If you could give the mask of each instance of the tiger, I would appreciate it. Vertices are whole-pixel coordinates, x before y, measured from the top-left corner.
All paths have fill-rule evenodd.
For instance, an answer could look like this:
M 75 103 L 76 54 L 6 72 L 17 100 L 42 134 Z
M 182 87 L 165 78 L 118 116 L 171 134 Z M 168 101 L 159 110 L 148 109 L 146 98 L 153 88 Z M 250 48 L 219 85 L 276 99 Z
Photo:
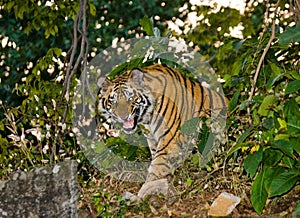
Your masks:
M 212 106 L 220 111 L 226 108 L 225 98 L 220 93 L 213 91 L 197 82 L 183 75 L 180 71 L 165 64 L 154 64 L 146 67 L 129 70 L 118 76 L 113 79 L 103 77 L 98 80 L 99 92 L 98 92 L 96 109 L 104 116 L 109 117 L 113 122 L 121 125 L 122 131 L 127 134 L 131 134 L 135 132 L 139 125 L 143 125 L 147 132 L 145 135 L 151 154 L 151 160 L 147 175 L 146 182 L 154 181 L 162 178 L 166 178 L 173 172 L 176 165 L 176 161 L 187 149 L 187 136 L 183 134 L 181 128 L 185 122 L 196 117 L 210 117 Z

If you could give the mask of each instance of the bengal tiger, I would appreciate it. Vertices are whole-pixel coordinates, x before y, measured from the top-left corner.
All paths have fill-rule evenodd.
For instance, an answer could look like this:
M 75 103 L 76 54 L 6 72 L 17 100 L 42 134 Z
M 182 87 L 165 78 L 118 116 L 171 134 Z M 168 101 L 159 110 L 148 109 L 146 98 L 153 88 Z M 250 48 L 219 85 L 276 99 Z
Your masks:
M 111 80 L 107 78 L 100 78 L 98 82 L 99 90 L 98 95 L 97 110 L 105 116 L 111 118 L 112 121 L 121 124 L 123 131 L 128 134 L 134 133 L 140 123 L 149 131 L 145 134 L 152 158 L 148 171 L 146 182 L 157 180 L 166 177 L 172 173 L 176 165 L 176 161 L 187 149 L 187 136 L 183 134 L 181 128 L 187 120 L 200 116 L 209 117 L 212 107 L 222 110 L 226 107 L 225 99 L 219 94 L 184 76 L 179 71 L 164 64 L 157 64 L 142 68 L 138 68 L 128 71 L 121 75 Z

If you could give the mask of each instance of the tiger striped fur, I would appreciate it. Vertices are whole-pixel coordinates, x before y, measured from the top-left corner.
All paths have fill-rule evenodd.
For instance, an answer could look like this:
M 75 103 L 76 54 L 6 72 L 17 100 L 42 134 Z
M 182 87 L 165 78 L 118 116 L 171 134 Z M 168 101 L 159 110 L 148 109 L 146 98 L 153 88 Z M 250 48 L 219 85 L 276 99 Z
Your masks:
M 161 64 L 157 64 L 143 68 L 128 71 L 122 75 L 111 80 L 102 77 L 98 82 L 100 89 L 98 95 L 98 101 L 97 108 L 104 116 L 109 117 L 115 122 L 120 123 L 123 127 L 123 131 L 128 134 L 133 133 L 136 129 L 138 124 L 142 124 L 149 132 L 146 136 L 151 153 L 152 159 L 148 172 L 147 181 L 151 181 L 163 178 L 171 174 L 175 167 L 180 156 L 184 154 L 188 150 L 187 141 L 187 137 L 180 129 L 185 122 L 195 117 L 204 116 L 209 118 L 212 104 L 216 108 L 224 109 L 226 107 L 224 99 L 221 95 L 185 77 L 177 70 Z

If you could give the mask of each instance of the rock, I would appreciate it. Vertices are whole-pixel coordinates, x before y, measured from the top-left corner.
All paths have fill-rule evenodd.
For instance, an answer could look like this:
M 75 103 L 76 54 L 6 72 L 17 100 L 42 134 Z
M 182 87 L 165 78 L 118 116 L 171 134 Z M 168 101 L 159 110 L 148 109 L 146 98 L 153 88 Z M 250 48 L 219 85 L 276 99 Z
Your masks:
M 210 208 L 208 212 L 208 215 L 211 216 L 215 216 L 219 217 L 224 216 L 228 216 L 233 210 L 240 202 L 241 199 L 238 197 L 226 192 L 223 192 L 215 199 Z
M 12 217 L 16 218 L 21 217 L 27 218 L 44 217 L 60 217 L 62 218 L 77 217 L 78 188 L 76 176 L 77 166 L 76 161 L 66 161 L 56 165 L 53 167 L 42 167 L 36 168 L 28 172 L 18 172 L 12 175 L 11 179 L 0 183 L 0 217 Z

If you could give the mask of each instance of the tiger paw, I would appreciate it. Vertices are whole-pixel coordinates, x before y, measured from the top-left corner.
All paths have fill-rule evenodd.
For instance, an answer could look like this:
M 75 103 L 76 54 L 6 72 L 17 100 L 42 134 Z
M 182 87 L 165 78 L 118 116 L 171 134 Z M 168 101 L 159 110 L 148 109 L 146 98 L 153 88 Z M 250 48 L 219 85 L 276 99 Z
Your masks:
M 133 194 L 130 192 L 125 192 L 122 197 L 122 200 L 124 200 L 130 203 L 138 203 L 144 199 L 145 199 L 146 196 L 150 196 L 162 194 L 165 196 L 169 195 L 168 194 L 169 184 L 167 180 L 168 179 L 158 179 L 160 180 L 155 180 L 147 182 L 142 186 L 138 194 L 138 195 Z
M 147 182 L 142 186 L 138 194 L 138 196 L 140 199 L 144 199 L 146 196 L 151 195 L 157 195 L 162 194 L 168 199 L 168 203 L 173 203 L 178 195 L 178 194 L 173 185 L 169 183 L 167 179 L 157 179 L 159 180 L 155 180 Z
M 136 195 L 131 193 L 132 192 L 125 192 L 122 197 L 122 201 L 123 200 L 130 203 L 138 203 L 142 200 L 141 199 L 140 197 Z

